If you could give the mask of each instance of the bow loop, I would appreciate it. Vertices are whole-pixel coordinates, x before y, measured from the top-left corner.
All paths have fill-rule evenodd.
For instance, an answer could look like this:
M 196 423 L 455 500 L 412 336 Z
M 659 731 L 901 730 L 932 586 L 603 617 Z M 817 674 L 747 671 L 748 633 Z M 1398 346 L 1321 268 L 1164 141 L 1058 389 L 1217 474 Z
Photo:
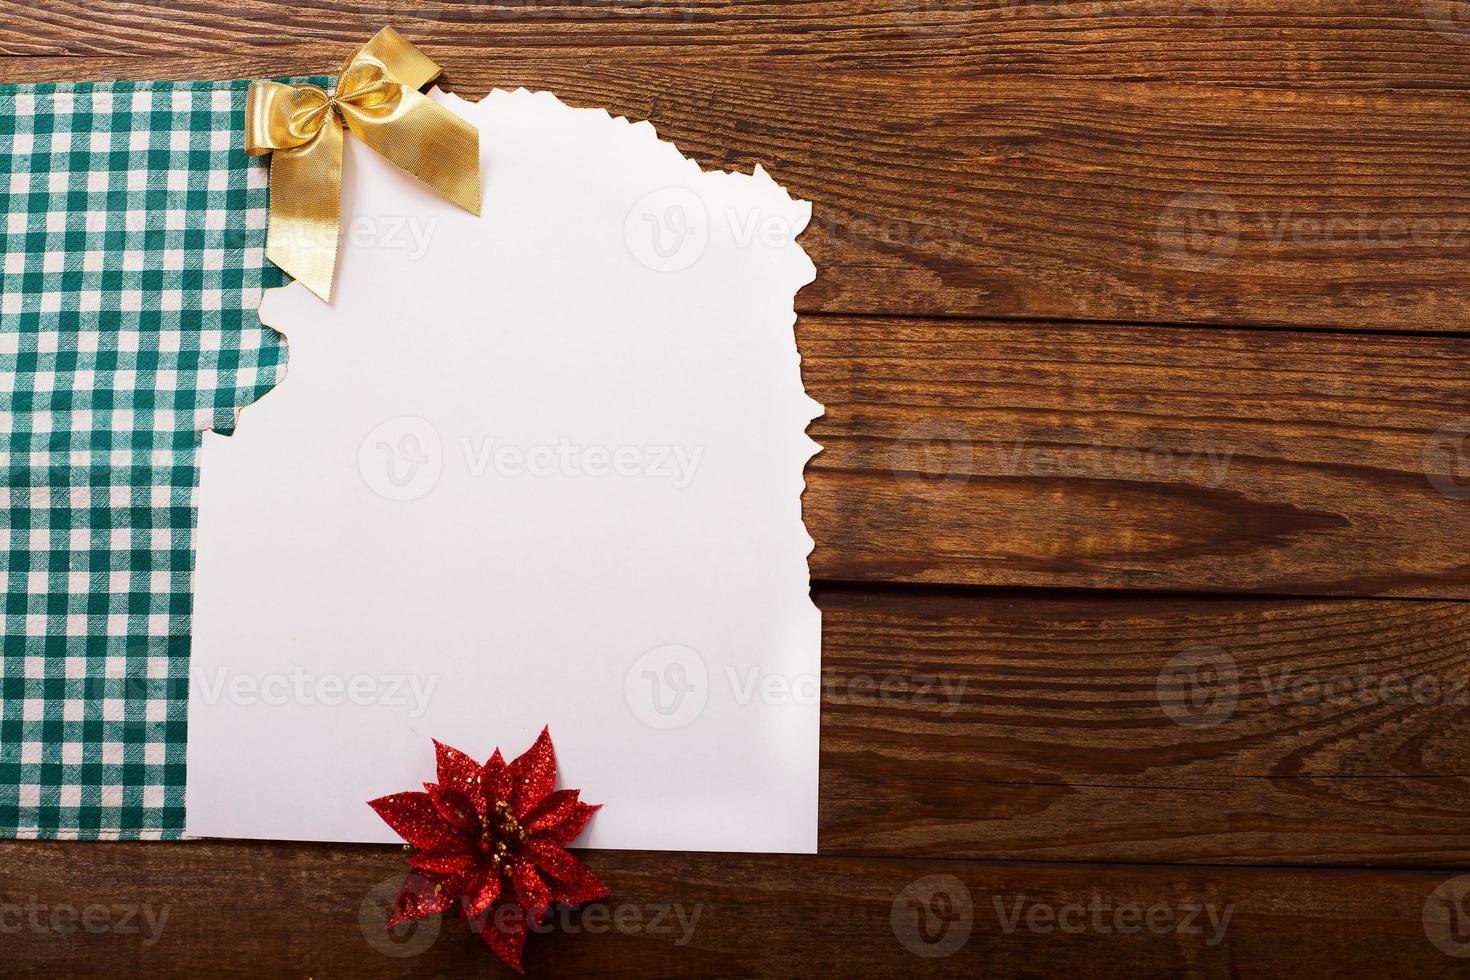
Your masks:
M 246 100 L 246 152 L 252 155 L 272 154 L 266 257 L 324 300 L 330 300 L 339 232 L 343 125 L 380 155 L 465 210 L 480 214 L 479 130 L 417 90 L 440 73 L 438 66 L 390 28 L 385 28 L 345 60 L 333 94 L 311 84 L 292 85 L 271 81 L 252 81 Z
M 317 136 L 319 130 L 332 115 L 331 107 L 332 99 L 326 91 L 315 85 L 305 84 L 296 86 L 267 81 L 252 83 L 247 93 L 245 145 L 247 153 L 254 156 L 302 146 Z

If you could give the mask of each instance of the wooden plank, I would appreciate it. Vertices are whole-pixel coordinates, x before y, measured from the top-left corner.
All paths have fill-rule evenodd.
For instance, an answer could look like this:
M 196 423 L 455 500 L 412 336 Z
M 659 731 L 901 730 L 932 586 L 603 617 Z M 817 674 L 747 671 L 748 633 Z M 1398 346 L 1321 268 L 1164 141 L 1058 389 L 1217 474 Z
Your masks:
M 1470 475 L 1463 442 L 1470 429 L 1470 344 L 1460 339 L 816 317 L 797 324 L 805 385 L 828 409 L 809 431 L 826 448 L 810 464 L 803 515 L 818 545 L 810 561 L 816 578 L 985 585 L 1464 597 L 1470 594 L 1470 567 L 1461 543 L 1470 537 Z
M 527 973 L 611 977 L 684 976 L 1057 976 L 1463 976 L 1464 961 L 1441 951 L 1430 937 L 1458 952 L 1446 898 L 1459 897 L 1450 873 L 1028 865 L 638 852 L 591 852 L 586 858 L 614 893 L 594 911 L 567 915 L 549 934 L 532 937 L 526 957 Z M 11 975 L 196 977 L 205 963 L 210 976 L 419 977 L 510 975 L 455 919 L 424 927 L 392 946 L 377 931 L 385 915 L 382 895 L 402 878 L 402 854 L 390 848 L 226 843 L 146 844 L 69 844 L 0 842 L 0 911 L 21 928 L 5 936 L 5 971 Z M 76 925 L 90 907 L 95 931 Z
M 1470 605 L 1448 603 L 955 594 L 825 589 L 816 593 L 824 618 L 821 846 L 826 853 L 1052 860 L 1410 866 L 1470 866 Z
M 1451 0 L 1126 0 L 1108 3 L 1073 0 L 962 0 L 939 4 L 920 0 L 649 0 L 352 0 L 342 3 L 253 0 L 226 4 L 196 0 L 45 0 L 39 3 L 0 1 L 0 53 L 95 57 L 235 51 L 277 46 L 286 38 L 354 45 L 387 22 L 427 45 L 458 50 L 446 59 L 451 63 L 488 50 L 607 56 L 626 53 L 682 59 L 692 52 L 716 52 L 735 57 L 775 54 L 828 65 L 891 67 L 898 58 L 911 67 L 981 68 L 993 74 L 1124 81 L 1165 80 L 1234 86 L 1287 84 L 1307 88 L 1463 90 L 1470 86 L 1470 63 L 1457 46 L 1470 40 L 1470 27 Z
M 1062 77 L 1046 79 L 974 68 L 871 67 L 818 63 L 796 56 L 694 50 L 674 60 L 616 51 L 568 58 L 504 47 L 492 24 L 477 26 L 483 45 L 428 47 L 449 69 L 447 85 L 473 98 L 492 86 L 550 88 L 570 102 L 652 120 L 664 136 L 707 165 L 748 170 L 759 162 L 816 208 L 803 241 L 821 273 L 797 303 L 805 311 L 1457 331 L 1470 330 L 1470 284 L 1465 256 L 1470 234 L 1470 132 L 1452 123 L 1466 112 L 1463 92 L 1332 91 Z M 177 57 L 11 58 L 0 64 L 3 79 L 216 77 L 333 70 L 345 47 L 334 39 Z M 1446 42 L 1432 56 L 1448 63 L 1470 48 Z M 217 36 L 192 31 L 193 43 L 219 45 Z

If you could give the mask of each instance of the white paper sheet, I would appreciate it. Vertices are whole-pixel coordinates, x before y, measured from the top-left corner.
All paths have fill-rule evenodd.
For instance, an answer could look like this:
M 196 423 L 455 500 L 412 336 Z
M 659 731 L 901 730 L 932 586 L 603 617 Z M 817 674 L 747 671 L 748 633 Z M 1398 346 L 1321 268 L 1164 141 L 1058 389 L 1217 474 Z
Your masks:
M 207 436 L 202 453 L 188 756 L 187 829 L 191 836 L 374 841 L 397 839 L 364 802 L 433 779 L 432 736 L 484 759 L 498 745 L 512 758 L 549 723 L 566 785 L 605 805 L 578 845 L 618 848 L 813 852 L 817 829 L 820 620 L 808 596 L 810 539 L 800 519 L 804 464 L 819 447 L 804 434 L 822 408 L 803 392 L 794 337 L 793 295 L 815 272 L 796 240 L 811 214 L 765 174 L 703 172 L 645 124 L 566 106 L 547 93 L 495 92 L 478 104 L 433 94 L 482 129 L 484 217 L 465 215 L 349 138 L 345 160 L 344 237 L 332 306 L 294 285 L 267 295 L 261 317 L 289 339 L 289 372 L 278 388 L 244 413 L 234 437 Z

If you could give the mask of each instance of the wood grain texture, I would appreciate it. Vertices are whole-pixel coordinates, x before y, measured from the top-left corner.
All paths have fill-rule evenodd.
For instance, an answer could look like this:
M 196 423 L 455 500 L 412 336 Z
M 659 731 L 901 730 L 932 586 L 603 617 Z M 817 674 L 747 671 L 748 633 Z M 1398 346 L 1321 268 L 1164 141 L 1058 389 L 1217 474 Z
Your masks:
M 777 54 L 825 65 L 981 68 L 994 74 L 1132 81 L 1168 80 L 1231 86 L 1278 85 L 1318 89 L 1462 91 L 1470 87 L 1470 64 L 1455 47 L 1470 40 L 1470 20 L 1452 0 L 1060 0 L 516 0 L 348 0 L 289 3 L 284 0 L 250 0 L 227 4 L 197 0 L 31 0 L 0 1 L 0 54 L 84 57 L 147 56 L 271 48 L 289 37 L 351 46 L 387 22 L 424 43 L 452 53 L 450 62 L 510 51 L 607 57 L 629 53 L 683 58 L 692 52 L 733 57 Z
M 446 85 L 471 98 L 494 86 L 551 89 L 571 103 L 653 120 L 661 134 L 706 165 L 747 170 L 761 163 L 796 194 L 814 202 L 814 221 L 803 239 L 821 274 L 798 298 L 803 312 L 914 314 L 1450 331 L 1470 330 L 1470 283 L 1465 258 L 1470 230 L 1470 133 L 1458 125 L 1470 97 L 1459 91 L 1337 91 L 1278 86 L 1200 85 L 1172 80 L 1048 79 L 975 67 L 833 65 L 785 55 L 691 51 L 675 60 L 629 50 L 579 57 L 488 46 L 498 33 L 494 22 L 475 27 L 483 45 L 425 45 L 447 68 Z M 141 43 L 182 31 L 202 53 L 175 57 L 13 57 L 0 62 L 4 80 L 247 76 L 333 70 L 346 49 L 342 41 L 290 42 L 220 54 L 218 37 L 130 9 Z M 1470 48 L 1445 41 L 1446 62 Z M 53 36 L 74 37 L 72 30 L 52 25 Z
M 807 317 L 797 325 L 806 389 L 828 409 L 809 431 L 825 448 L 809 466 L 804 516 L 818 544 L 812 558 L 813 576 L 824 579 L 992 585 L 1463 597 L 1470 593 L 1470 567 L 1461 543 L 1470 537 L 1470 467 L 1465 464 L 1465 435 L 1470 432 L 1470 343 L 1459 339 L 1066 325 Z
M 877 592 L 827 589 L 817 593 L 824 619 L 821 846 L 824 853 L 1229 864 L 1470 866 L 1470 607 L 1460 603 L 1334 602 Z
M 603 909 L 531 940 L 526 960 L 529 975 L 656 976 L 1058 976 L 1284 977 L 1293 975 L 1462 976 L 1463 962 L 1441 952 L 1428 936 L 1446 934 L 1444 902 L 1432 896 L 1449 877 L 1442 873 L 977 864 L 973 862 L 593 852 L 585 857 L 614 892 Z M 42 924 L 5 935 L 6 975 L 98 977 L 292 976 L 374 978 L 511 975 L 455 919 L 391 948 L 376 931 L 386 915 L 378 896 L 402 878 L 402 854 L 391 848 L 223 843 L 27 846 L 0 842 L 0 904 Z M 52 911 L 92 907 L 95 923 L 119 924 L 128 908 L 165 918 L 160 933 L 66 932 L 50 927 Z M 918 937 L 915 901 L 942 911 L 928 918 L 933 944 Z

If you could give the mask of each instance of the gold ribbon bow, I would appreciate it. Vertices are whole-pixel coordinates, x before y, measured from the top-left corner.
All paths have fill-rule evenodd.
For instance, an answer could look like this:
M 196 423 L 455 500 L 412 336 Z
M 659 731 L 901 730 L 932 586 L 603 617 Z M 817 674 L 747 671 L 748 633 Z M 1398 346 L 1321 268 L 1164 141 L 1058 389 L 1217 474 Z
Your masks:
M 467 211 L 480 215 L 479 130 L 417 90 L 441 73 L 439 67 L 393 29 L 386 27 L 344 61 L 334 94 L 312 84 L 290 85 L 272 81 L 253 81 L 248 89 L 246 112 L 246 153 L 255 156 L 271 153 L 269 220 L 266 257 L 325 301 L 330 299 L 339 238 L 343 124 L 371 149 Z

